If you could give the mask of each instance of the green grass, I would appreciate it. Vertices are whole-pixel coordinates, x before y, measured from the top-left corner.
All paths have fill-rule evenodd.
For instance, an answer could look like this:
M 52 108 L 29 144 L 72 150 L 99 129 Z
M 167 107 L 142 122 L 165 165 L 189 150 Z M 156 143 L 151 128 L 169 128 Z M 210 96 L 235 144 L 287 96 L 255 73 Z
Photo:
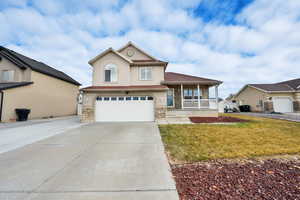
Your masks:
M 278 120 L 245 116 L 231 115 L 226 115 L 250 120 L 252 121 L 233 125 L 192 124 L 190 125 L 161 125 L 159 126 L 163 141 L 173 161 L 186 162 L 192 162 L 205 160 L 231 158 L 251 158 L 259 156 L 265 156 L 285 154 L 300 154 L 300 123 Z

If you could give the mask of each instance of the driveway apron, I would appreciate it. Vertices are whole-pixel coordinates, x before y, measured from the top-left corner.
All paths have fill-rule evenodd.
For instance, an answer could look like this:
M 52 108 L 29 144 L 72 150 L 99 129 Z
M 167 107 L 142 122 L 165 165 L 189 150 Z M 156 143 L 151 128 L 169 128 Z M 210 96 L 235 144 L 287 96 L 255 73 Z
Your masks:
M 116 200 L 137 199 L 179 199 L 167 159 L 164 153 L 164 149 L 157 125 L 154 123 L 94 123 L 70 130 L 64 133 L 32 144 L 16 150 L 0 154 L 0 199 L 10 199 L 45 200 L 49 199 L 80 200 L 112 199 Z

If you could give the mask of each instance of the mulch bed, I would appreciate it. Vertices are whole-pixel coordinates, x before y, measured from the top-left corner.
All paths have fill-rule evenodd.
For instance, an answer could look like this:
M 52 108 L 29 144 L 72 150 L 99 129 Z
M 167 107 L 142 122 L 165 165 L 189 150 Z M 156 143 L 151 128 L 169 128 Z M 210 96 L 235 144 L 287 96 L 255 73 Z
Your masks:
M 243 163 L 222 163 L 220 162 L 196 164 L 176 165 L 172 165 L 172 171 L 175 178 L 177 187 L 181 200 L 212 200 L 216 199 L 233 200 L 250 200 L 300 199 L 300 162 L 295 160 L 291 161 L 282 161 L 271 159 L 272 160 L 260 161 L 250 161 Z
M 190 120 L 194 123 L 226 123 L 228 122 L 232 123 L 237 122 L 248 122 L 248 120 L 241 119 L 232 117 L 225 116 L 221 116 L 219 117 L 190 117 Z

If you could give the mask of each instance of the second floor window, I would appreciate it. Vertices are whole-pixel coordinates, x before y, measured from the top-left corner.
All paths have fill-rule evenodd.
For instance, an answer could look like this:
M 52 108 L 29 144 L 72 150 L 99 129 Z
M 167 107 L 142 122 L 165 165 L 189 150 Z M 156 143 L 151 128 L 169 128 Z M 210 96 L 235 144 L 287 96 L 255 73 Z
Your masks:
M 117 66 L 113 64 L 109 64 L 105 66 L 104 73 L 104 78 L 105 82 L 116 82 L 117 80 Z
M 10 82 L 14 81 L 14 71 L 12 70 L 4 70 L 3 72 L 2 70 L 2 75 L 1 80 L 6 82 Z
M 140 80 L 152 80 L 152 68 L 150 67 L 141 67 L 140 70 Z

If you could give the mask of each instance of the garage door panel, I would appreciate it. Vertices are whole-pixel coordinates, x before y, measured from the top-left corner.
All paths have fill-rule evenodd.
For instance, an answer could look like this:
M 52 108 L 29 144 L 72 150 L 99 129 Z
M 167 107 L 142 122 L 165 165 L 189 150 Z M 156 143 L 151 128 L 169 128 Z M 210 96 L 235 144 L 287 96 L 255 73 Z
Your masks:
M 277 112 L 285 113 L 289 112 L 293 112 L 293 103 L 291 99 L 292 98 L 286 97 L 274 97 L 273 99 L 273 103 L 274 111 Z
M 96 101 L 95 118 L 97 122 L 108 122 L 113 121 L 111 122 L 117 121 L 115 122 L 130 121 L 154 121 L 154 107 L 153 100 L 139 100 L 133 100 L 133 98 L 130 99 L 132 100 L 126 101 L 125 99 L 121 101 L 115 100 L 117 101 L 108 100 L 110 101 Z

